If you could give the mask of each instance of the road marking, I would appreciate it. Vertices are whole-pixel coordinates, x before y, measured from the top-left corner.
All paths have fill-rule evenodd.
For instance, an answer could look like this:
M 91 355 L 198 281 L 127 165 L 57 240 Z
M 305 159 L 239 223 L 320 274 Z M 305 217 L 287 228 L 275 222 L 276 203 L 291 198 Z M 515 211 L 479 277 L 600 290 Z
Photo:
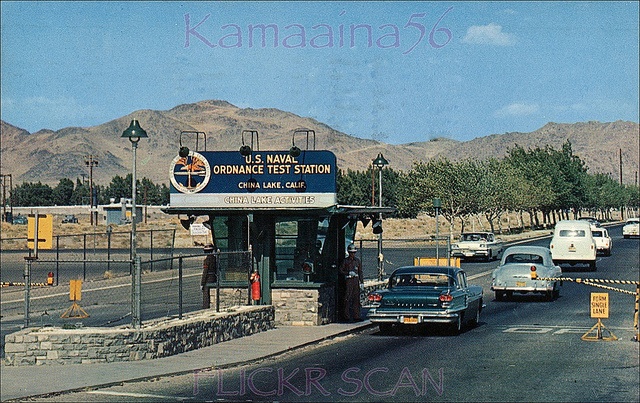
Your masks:
M 506 333 L 531 334 L 550 334 L 554 335 L 573 334 L 582 334 L 590 329 L 587 327 L 577 327 L 545 326 L 537 326 L 526 325 L 522 326 L 511 326 L 501 332 Z
M 82 293 L 86 293 L 96 291 L 112 289 L 126 287 L 131 287 L 130 282 L 125 284 L 115 285 L 82 290 Z M 69 296 L 69 291 L 64 293 L 60 293 L 42 296 L 35 297 L 31 297 L 31 300 L 36 300 L 56 297 L 61 296 Z M 178 280 L 174 277 L 167 278 L 147 281 L 143 281 L 142 284 L 150 284 L 160 282 Z M 0 305 L 8 304 L 11 303 L 24 302 L 24 297 L 19 299 L 6 301 L 0 301 Z M 199 273 L 195 273 L 191 274 L 183 275 L 183 278 L 193 277 L 202 275 Z
M 161 400 L 163 401 L 172 400 L 182 401 L 187 400 L 192 400 L 192 397 L 188 397 L 170 396 L 149 394 L 141 393 L 125 392 L 105 391 L 98 390 L 94 391 L 88 391 L 85 393 L 103 395 L 119 396 L 124 397 L 147 398 L 151 398 Z
M 552 328 L 548 328 L 544 327 L 538 328 L 516 327 L 512 327 L 503 331 L 503 333 L 519 333 L 538 334 L 542 334 L 547 333 L 553 330 Z
M 479 273 L 474 275 L 468 276 L 468 280 L 473 280 L 490 274 L 495 270 L 493 269 L 491 270 Z

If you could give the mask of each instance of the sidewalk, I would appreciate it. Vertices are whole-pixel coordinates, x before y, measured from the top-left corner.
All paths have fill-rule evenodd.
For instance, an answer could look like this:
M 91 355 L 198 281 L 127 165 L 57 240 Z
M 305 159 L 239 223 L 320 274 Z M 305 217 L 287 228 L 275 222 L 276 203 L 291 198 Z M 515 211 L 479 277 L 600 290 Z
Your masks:
M 104 386 L 128 381 L 149 379 L 160 376 L 190 373 L 201 369 L 230 367 L 273 356 L 317 343 L 324 340 L 348 334 L 366 328 L 372 324 L 368 321 L 354 323 L 336 323 L 320 326 L 280 326 L 274 329 L 241 338 L 231 340 L 211 346 L 169 357 L 142 361 L 64 365 L 18 366 L 0 366 L 0 400 L 3 401 L 58 392 L 75 390 L 88 387 Z

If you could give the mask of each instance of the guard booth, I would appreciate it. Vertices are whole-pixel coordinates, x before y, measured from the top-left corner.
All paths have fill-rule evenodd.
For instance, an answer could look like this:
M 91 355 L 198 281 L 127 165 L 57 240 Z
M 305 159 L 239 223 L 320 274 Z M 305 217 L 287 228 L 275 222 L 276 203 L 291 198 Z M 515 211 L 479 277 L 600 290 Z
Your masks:
M 257 135 L 256 131 L 243 131 L 243 144 L 239 151 L 206 151 L 206 139 L 204 150 L 190 150 L 181 145 L 179 154 L 171 163 L 170 205 L 162 211 L 169 214 L 178 214 L 185 228 L 197 220 L 202 221 L 211 231 L 212 241 L 221 252 L 219 262 L 220 297 L 223 306 L 237 304 L 239 295 L 244 296 L 244 304 L 250 301 L 249 282 L 250 274 L 256 269 L 260 277 L 260 304 L 275 305 L 277 323 L 297 325 L 319 325 L 341 320 L 341 296 L 344 291 L 344 281 L 337 270 L 345 256 L 347 246 L 353 242 L 358 221 L 379 220 L 380 213 L 394 211 L 390 208 L 343 206 L 337 204 L 336 177 L 337 173 L 336 156 L 330 151 L 309 149 L 301 150 L 294 145 L 290 150 L 259 151 L 252 147 Z M 252 137 L 251 146 L 244 144 L 244 136 L 248 132 Z M 298 129 L 295 133 L 307 134 L 307 143 L 312 130 Z M 204 133 L 199 132 L 195 135 L 207 137 Z

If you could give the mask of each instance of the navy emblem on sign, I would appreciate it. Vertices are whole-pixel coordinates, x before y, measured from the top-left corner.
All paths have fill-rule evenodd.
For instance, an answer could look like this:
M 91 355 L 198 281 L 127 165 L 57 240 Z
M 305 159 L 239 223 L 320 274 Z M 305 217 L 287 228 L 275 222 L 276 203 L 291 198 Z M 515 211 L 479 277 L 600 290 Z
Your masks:
M 209 183 L 211 172 L 209 163 L 204 156 L 196 152 L 191 151 L 187 157 L 182 157 L 178 156 L 174 158 L 171 165 L 170 180 L 175 189 L 183 193 L 196 193 L 202 190 Z

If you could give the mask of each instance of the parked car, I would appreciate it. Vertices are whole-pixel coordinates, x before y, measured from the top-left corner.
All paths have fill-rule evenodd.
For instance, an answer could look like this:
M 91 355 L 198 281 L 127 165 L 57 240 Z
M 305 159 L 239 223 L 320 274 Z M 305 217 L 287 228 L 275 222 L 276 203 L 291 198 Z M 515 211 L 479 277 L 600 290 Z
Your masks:
M 74 216 L 76 215 L 66 215 L 64 219 L 63 217 L 62 223 L 78 223 L 78 219 Z
M 379 325 L 381 332 L 387 332 L 395 325 L 405 325 L 409 326 L 430 323 L 440 323 L 449 324 L 454 333 L 459 333 L 465 323 L 478 324 L 483 305 L 483 292 L 482 287 L 468 284 L 465 272 L 458 267 L 412 266 L 397 268 L 390 276 L 386 289 L 373 292 L 367 296 L 372 305 L 367 317 L 374 323 Z
M 494 259 L 499 259 L 502 253 L 504 244 L 501 239 L 495 237 L 494 233 L 488 232 L 469 232 L 467 233 L 462 233 L 458 242 L 452 244 L 450 253 L 451 257 L 458 257 L 462 259 L 469 258 L 482 258 L 488 261 Z
M 539 293 L 544 294 L 547 300 L 552 300 L 559 296 L 559 286 L 558 281 L 539 280 L 536 278 L 556 278 L 561 276 L 562 272 L 561 268 L 553 263 L 550 248 L 535 246 L 513 246 L 506 249 L 499 265 L 492 275 L 492 283 L 491 288 L 495 293 L 496 300 L 500 301 L 512 297 L 514 293 Z
M 12 218 L 12 223 L 18 225 L 27 225 L 28 221 L 27 217 L 23 215 L 18 214 Z
M 592 228 L 592 235 L 596 243 L 596 249 L 597 253 L 601 253 L 607 256 L 611 256 L 612 244 L 612 240 L 608 233 L 607 229 L 601 227 L 596 229 Z
M 636 237 L 640 237 L 640 218 L 629 218 L 623 227 L 622 232 L 624 238 Z
M 563 263 L 568 263 L 572 266 L 581 263 L 588 264 L 591 270 L 596 270 L 596 243 L 592 235 L 591 226 L 589 222 L 582 220 L 562 220 L 556 224 L 550 244 L 550 248 L 553 260 L 555 264 L 559 265 Z

